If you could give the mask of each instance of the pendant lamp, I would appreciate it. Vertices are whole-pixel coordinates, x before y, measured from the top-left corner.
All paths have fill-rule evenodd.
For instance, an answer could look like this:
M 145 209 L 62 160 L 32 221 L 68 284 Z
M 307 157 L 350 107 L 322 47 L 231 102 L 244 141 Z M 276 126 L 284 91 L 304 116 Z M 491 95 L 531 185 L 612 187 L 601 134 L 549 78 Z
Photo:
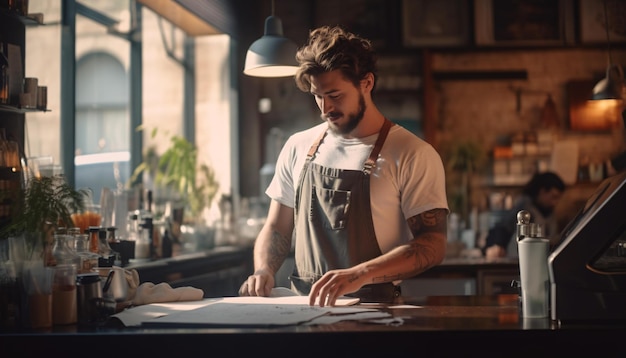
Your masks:
M 298 64 L 295 58 L 297 47 L 295 43 L 283 36 L 283 31 L 282 22 L 278 17 L 274 16 L 274 3 L 272 0 L 272 15 L 266 18 L 265 23 L 264 35 L 253 43 L 248 50 L 246 56 L 244 70 L 244 74 L 256 77 L 282 77 L 293 76 L 298 68 Z
M 624 75 L 621 66 L 612 64 L 610 46 L 608 15 L 606 0 L 603 0 L 604 8 L 605 26 L 607 41 L 608 65 L 605 78 L 601 80 L 594 86 L 591 100 L 602 100 L 609 99 L 618 100 L 622 99 L 622 90 L 624 83 Z

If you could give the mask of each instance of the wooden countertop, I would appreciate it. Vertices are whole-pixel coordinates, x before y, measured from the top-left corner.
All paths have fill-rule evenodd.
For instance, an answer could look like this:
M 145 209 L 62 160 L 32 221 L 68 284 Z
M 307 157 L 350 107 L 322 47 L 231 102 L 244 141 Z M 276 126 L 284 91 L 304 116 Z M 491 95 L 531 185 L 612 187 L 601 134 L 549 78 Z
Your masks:
M 0 332 L 0 355 L 7 356 L 6 352 L 19 352 L 23 356 L 73 356 L 77 355 L 118 357 L 123 356 L 161 357 L 210 356 L 221 352 L 231 356 L 297 356 L 303 353 L 308 357 L 345 355 L 352 357 L 406 354 L 417 356 L 424 354 L 439 356 L 497 356 L 514 357 L 532 354 L 561 356 L 566 353 L 587 354 L 594 356 L 621 356 L 623 349 L 613 338 L 626 334 L 626 322 L 598 324 L 584 323 L 561 327 L 547 319 L 524 320 L 520 314 L 518 295 L 494 295 L 490 296 L 457 296 L 401 297 L 392 305 L 375 305 L 381 309 L 389 312 L 397 319 L 395 324 L 388 325 L 369 322 L 349 321 L 317 326 L 290 326 L 270 328 L 125 328 L 113 325 L 89 329 L 73 327 L 57 327 L 47 332 Z

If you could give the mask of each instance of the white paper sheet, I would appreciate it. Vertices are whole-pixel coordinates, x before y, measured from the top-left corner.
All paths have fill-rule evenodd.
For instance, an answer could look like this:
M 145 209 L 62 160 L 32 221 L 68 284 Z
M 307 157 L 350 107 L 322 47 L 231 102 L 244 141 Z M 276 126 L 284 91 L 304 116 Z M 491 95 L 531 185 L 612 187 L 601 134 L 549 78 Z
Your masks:
M 157 303 L 138 306 L 126 309 L 112 316 L 112 317 L 120 320 L 125 327 L 136 326 L 140 326 L 142 323 L 152 319 L 164 316 L 181 311 L 193 310 L 216 302 L 221 299 L 205 299 L 200 301 L 165 303 Z
M 368 312 L 359 312 L 351 314 L 346 314 L 338 315 L 334 314 L 317 317 L 308 322 L 304 323 L 307 325 L 320 325 L 331 324 L 336 323 L 342 321 L 369 320 L 389 318 L 393 316 L 389 313 L 380 311 Z
M 144 326 L 159 326 L 194 327 L 198 326 L 217 327 L 259 327 L 283 325 L 296 325 L 328 313 L 325 309 L 306 305 L 255 303 L 237 303 L 220 301 L 197 309 L 175 313 L 169 315 L 144 322 Z
M 337 315 L 345 315 L 347 320 L 348 315 L 364 312 L 372 312 L 376 309 L 346 305 L 358 302 L 358 299 L 346 298 L 339 299 L 336 306 L 330 307 L 309 306 L 307 296 L 284 296 L 282 297 L 226 297 L 214 303 L 193 310 L 183 311 L 143 322 L 144 326 L 189 327 L 262 327 L 296 325 L 310 321 L 315 318 L 330 314 Z
M 226 297 L 222 299 L 223 302 L 227 302 L 243 304 L 275 304 L 298 305 L 309 305 L 309 296 L 301 296 L 286 288 L 278 287 L 280 288 L 273 288 L 269 297 L 254 297 L 250 296 L 236 297 Z M 359 298 L 348 297 L 343 297 L 337 298 L 335 306 L 346 306 L 353 305 L 359 302 Z
M 375 311 L 375 309 L 364 307 L 352 307 L 359 302 L 358 298 L 343 297 L 338 299 L 335 307 L 326 307 L 308 306 L 308 296 L 299 296 L 289 289 L 283 288 L 274 288 L 270 297 L 230 297 L 206 299 L 199 301 L 163 303 L 143 305 L 127 309 L 112 316 L 118 319 L 126 326 L 138 326 L 142 324 L 156 326 L 196 326 L 200 325 L 213 326 L 257 326 L 298 324 L 326 314 L 334 314 L 339 315 Z

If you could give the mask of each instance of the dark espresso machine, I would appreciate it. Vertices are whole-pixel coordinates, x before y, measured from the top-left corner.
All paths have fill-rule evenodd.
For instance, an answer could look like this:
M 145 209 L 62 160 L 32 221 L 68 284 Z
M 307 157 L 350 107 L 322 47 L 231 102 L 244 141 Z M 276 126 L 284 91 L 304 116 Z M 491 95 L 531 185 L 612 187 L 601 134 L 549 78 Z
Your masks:
M 561 324 L 584 322 L 626 322 L 626 170 L 603 181 L 575 217 L 562 232 L 560 240 L 548 256 L 548 268 L 550 283 L 550 313 L 551 319 Z

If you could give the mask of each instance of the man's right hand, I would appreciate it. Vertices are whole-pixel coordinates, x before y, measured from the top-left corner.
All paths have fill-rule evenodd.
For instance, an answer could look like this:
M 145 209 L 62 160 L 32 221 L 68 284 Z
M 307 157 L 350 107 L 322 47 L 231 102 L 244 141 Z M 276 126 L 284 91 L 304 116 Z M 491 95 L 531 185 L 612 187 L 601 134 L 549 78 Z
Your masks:
M 274 275 L 264 270 L 258 270 L 252 275 L 250 275 L 246 281 L 244 281 L 239 290 L 239 296 L 261 296 L 266 297 L 270 295 L 271 291 L 275 284 Z
M 505 248 L 499 245 L 495 245 L 488 247 L 485 251 L 485 255 L 486 259 L 495 259 L 499 258 L 504 257 L 506 256 L 506 252 Z

